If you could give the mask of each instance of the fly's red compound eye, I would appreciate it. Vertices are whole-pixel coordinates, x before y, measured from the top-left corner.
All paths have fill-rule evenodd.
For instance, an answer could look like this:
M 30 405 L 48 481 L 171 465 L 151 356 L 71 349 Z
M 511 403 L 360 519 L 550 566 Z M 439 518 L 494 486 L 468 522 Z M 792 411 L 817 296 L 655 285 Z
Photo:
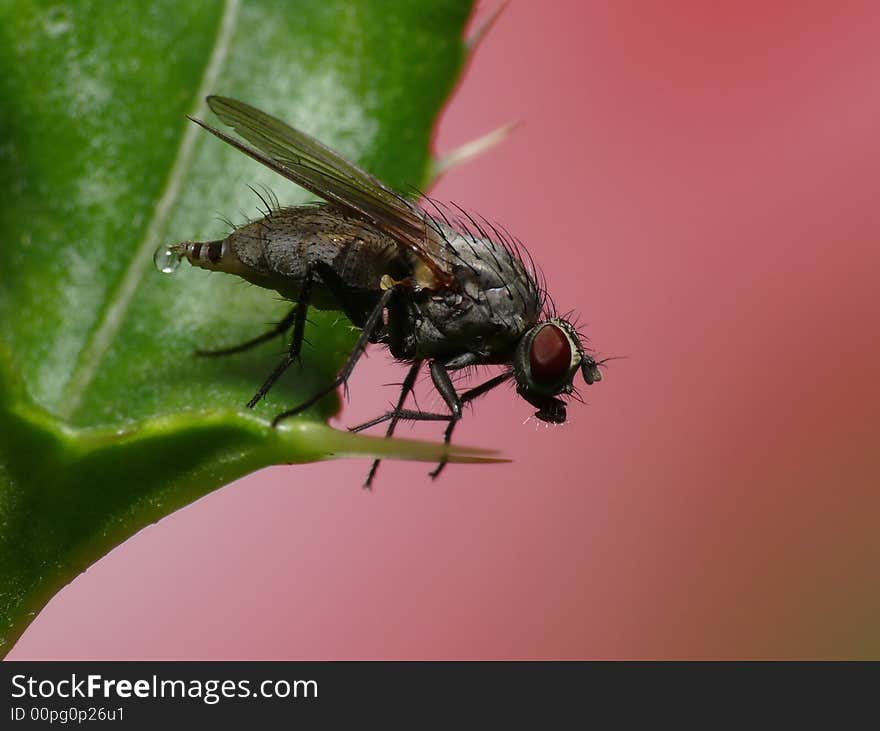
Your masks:
M 532 341 L 529 355 L 531 375 L 537 383 L 546 384 L 552 384 L 561 381 L 568 373 L 571 368 L 572 357 L 571 346 L 568 338 L 560 328 L 552 324 L 547 324 L 537 333 Z

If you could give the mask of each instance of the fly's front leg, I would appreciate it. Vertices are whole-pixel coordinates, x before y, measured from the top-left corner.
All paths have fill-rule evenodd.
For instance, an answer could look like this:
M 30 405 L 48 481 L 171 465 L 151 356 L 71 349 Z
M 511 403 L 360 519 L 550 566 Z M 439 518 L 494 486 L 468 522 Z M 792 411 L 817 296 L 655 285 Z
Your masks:
M 424 361 L 421 359 L 417 359 L 412 364 L 402 385 L 400 395 L 395 409 L 387 427 L 385 438 L 391 438 L 400 419 L 395 415 L 402 410 L 407 397 L 412 390 L 419 371 Z M 381 460 L 376 458 L 372 464 L 363 486 L 369 490 Z
M 355 427 L 350 428 L 350 431 L 359 432 L 384 422 L 389 421 L 444 421 L 448 423 L 444 435 L 444 444 L 449 444 L 455 425 L 460 421 L 451 414 L 445 414 L 415 411 L 398 408 L 394 411 L 385 414 Z M 467 403 L 485 394 L 513 377 L 513 372 L 504 372 L 465 392 L 458 397 L 462 406 Z M 436 478 L 447 464 L 446 460 L 442 460 L 434 471 L 430 473 L 432 477 Z
M 303 340 L 313 276 L 313 269 L 310 265 L 306 270 L 304 281 L 299 293 L 297 304 L 285 320 L 290 319 L 293 326 L 293 332 L 288 352 L 247 404 L 247 408 L 253 408 L 262 399 L 275 383 L 291 365 L 299 360 Z M 289 323 L 286 329 L 290 329 Z
M 469 390 L 460 396 L 460 403 L 464 404 L 486 393 L 512 377 L 512 373 L 502 373 L 475 387 Z M 448 446 L 450 444 L 452 433 L 459 420 L 450 420 L 444 433 L 444 444 Z M 435 469 L 429 473 L 432 479 L 436 479 L 448 463 L 445 458 L 440 461 Z
M 454 425 L 462 417 L 462 401 L 457 393 L 449 375 L 448 367 L 462 367 L 468 363 L 458 358 L 448 364 L 435 360 L 430 363 L 429 370 L 434 386 L 443 399 L 449 409 L 449 414 L 441 414 L 404 410 L 402 407 L 408 392 L 412 387 L 411 383 L 407 389 L 406 381 L 395 411 L 349 430 L 360 431 L 386 420 L 390 422 L 385 436 L 391 435 L 399 420 L 422 421 L 448 421 L 444 443 L 449 444 Z M 379 462 L 375 460 L 364 486 L 369 487 Z M 445 463 L 444 459 L 431 475 L 437 476 Z M 414 382 L 416 372 L 411 369 L 410 374 Z
M 462 414 L 462 402 L 453 385 L 446 365 L 437 361 L 431 361 L 429 368 L 433 384 L 444 400 L 450 411 L 450 419 L 456 421 L 460 419 Z
M 475 358 L 472 354 L 467 353 L 450 361 L 444 365 L 433 360 L 430 369 L 433 383 L 436 389 L 440 393 L 450 410 L 451 415 L 444 434 L 444 445 L 449 445 L 452 433 L 457 423 L 461 418 L 463 401 L 456 392 L 449 376 L 447 368 L 461 368 L 471 364 Z M 448 462 L 444 456 L 433 471 L 428 474 L 435 480 Z

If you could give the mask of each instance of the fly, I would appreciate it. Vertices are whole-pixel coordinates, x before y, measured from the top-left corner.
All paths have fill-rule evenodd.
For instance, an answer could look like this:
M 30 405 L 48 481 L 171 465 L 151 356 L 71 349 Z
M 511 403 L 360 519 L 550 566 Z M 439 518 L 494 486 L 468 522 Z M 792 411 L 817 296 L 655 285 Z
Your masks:
M 252 409 L 300 356 L 308 308 L 342 311 L 360 331 L 358 341 L 334 380 L 298 405 L 275 416 L 273 426 L 300 413 L 346 383 L 369 343 L 385 344 L 396 359 L 409 365 L 395 409 L 354 428 L 356 432 L 387 421 L 386 436 L 391 437 L 400 421 L 446 421 L 444 441 L 448 445 L 464 405 L 504 383 L 514 381 L 517 393 L 534 407 L 536 418 L 556 425 L 567 421 L 565 397 L 574 392 L 573 381 L 578 369 L 587 385 L 601 381 L 600 363 L 587 352 L 582 338 L 568 319 L 552 314 L 533 262 L 516 240 L 492 225 L 460 211 L 464 218 L 451 216 L 431 201 L 432 212 L 405 198 L 312 137 L 247 104 L 226 97 L 209 96 L 208 107 L 250 145 L 190 116 L 191 120 L 226 143 L 327 201 L 303 206 L 275 207 L 262 218 L 238 228 L 222 240 L 180 243 L 157 250 L 156 265 L 164 272 L 172 271 L 181 259 L 208 270 L 227 272 L 262 287 L 275 290 L 294 304 L 287 316 L 268 332 L 229 349 L 197 352 L 205 357 L 237 353 L 292 331 L 288 352 L 246 405 Z M 427 364 L 432 382 L 449 410 L 446 414 L 404 408 L 420 371 Z M 479 385 L 459 394 L 449 373 L 477 365 L 498 365 L 503 371 Z M 364 485 L 370 487 L 380 460 L 374 460 Z M 442 460 L 430 475 L 436 478 L 446 465 Z

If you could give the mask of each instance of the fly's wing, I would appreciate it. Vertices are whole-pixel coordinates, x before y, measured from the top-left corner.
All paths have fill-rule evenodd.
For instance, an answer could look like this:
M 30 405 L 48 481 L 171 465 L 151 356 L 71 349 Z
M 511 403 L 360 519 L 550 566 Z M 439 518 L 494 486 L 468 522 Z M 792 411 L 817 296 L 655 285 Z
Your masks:
M 421 285 L 433 288 L 450 287 L 453 280 L 442 246 L 414 207 L 375 178 L 310 136 L 245 103 L 225 97 L 208 96 L 208 105 L 217 116 L 246 140 L 254 145 L 255 149 L 197 119 L 189 118 L 222 140 L 318 196 L 342 206 L 368 221 L 417 256 L 430 273 L 429 281 L 419 281 Z

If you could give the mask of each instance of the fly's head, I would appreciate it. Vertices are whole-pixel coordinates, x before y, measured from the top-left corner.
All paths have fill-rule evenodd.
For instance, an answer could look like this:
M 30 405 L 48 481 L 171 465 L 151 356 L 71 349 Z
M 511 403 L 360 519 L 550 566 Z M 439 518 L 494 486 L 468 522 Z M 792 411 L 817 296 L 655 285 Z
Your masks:
M 586 384 L 591 385 L 601 380 L 600 363 L 587 354 L 575 329 L 566 319 L 551 318 L 535 324 L 520 340 L 513 359 L 513 369 L 519 395 L 538 409 L 534 414 L 537 418 L 550 423 L 560 424 L 566 421 L 566 403 L 558 396 L 571 394 L 574 389 L 573 383 L 576 372 L 580 370 Z

